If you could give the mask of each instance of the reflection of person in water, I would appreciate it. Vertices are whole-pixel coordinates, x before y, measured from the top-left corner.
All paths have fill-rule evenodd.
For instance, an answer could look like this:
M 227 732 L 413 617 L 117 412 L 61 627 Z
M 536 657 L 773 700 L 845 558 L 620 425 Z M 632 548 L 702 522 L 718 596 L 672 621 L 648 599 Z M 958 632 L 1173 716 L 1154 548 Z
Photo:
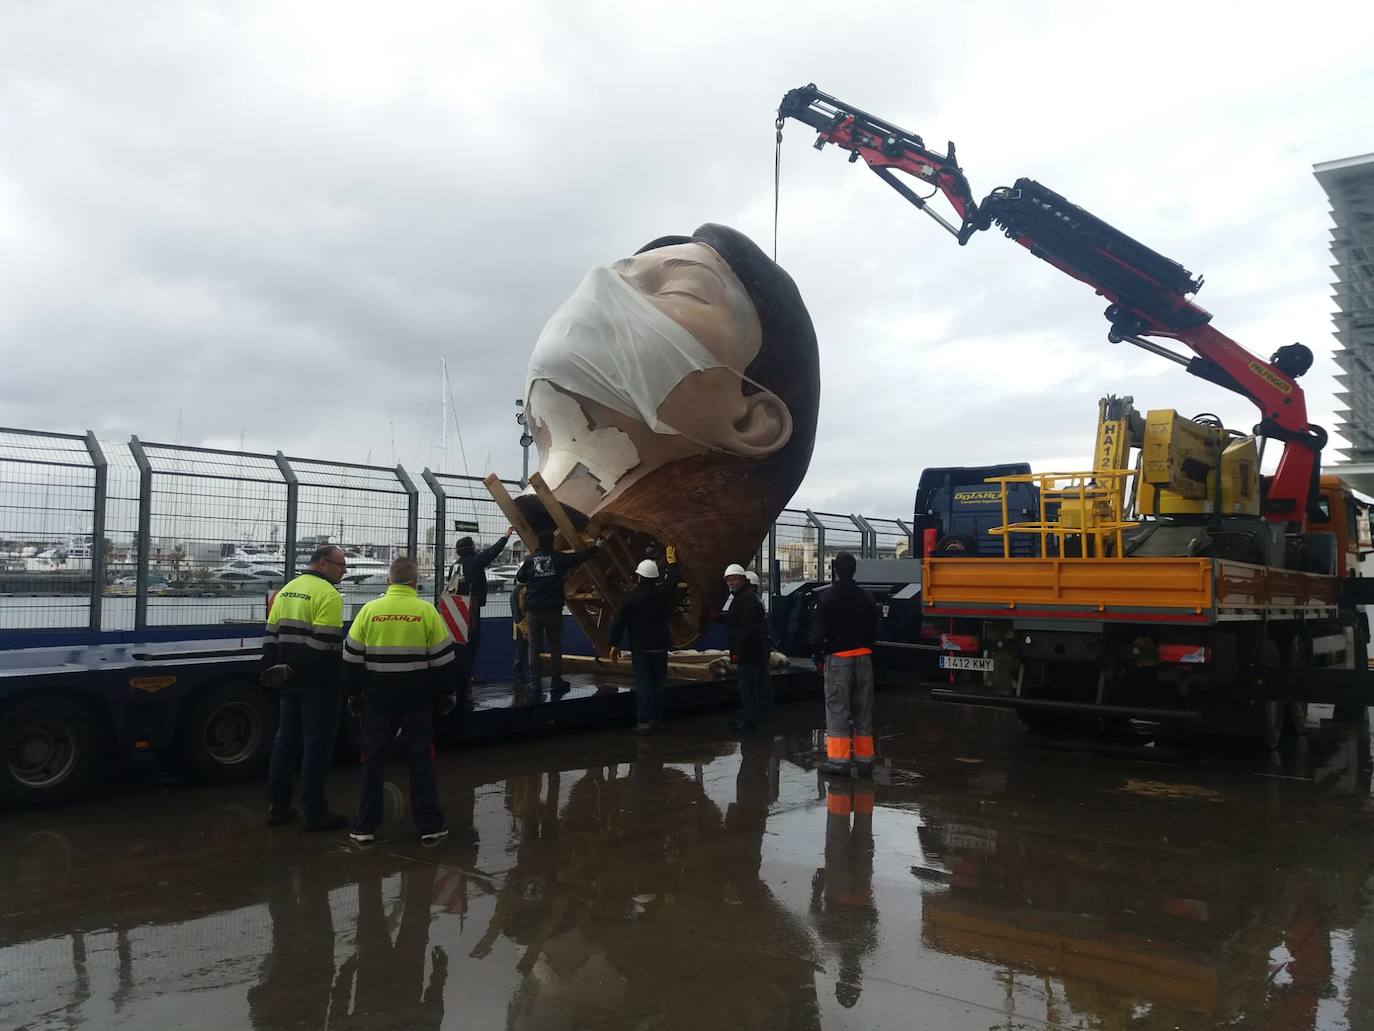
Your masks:
M 805 474 L 813 447 L 819 398 L 819 365 L 814 327 L 793 280 L 744 235 L 725 226 L 707 224 L 690 236 L 661 237 L 613 266 L 593 269 L 572 297 L 550 318 L 532 354 L 527 377 L 526 408 L 540 456 L 540 472 L 563 504 L 606 525 L 627 527 L 676 545 L 691 600 L 691 637 L 724 597 L 718 571 L 732 562 L 746 562 Z
M 419 866 L 402 871 L 401 913 L 393 942 L 391 924 L 383 904 L 383 886 L 381 874 L 370 874 L 359 879 L 355 953 L 340 965 L 334 984 L 329 1027 L 343 1029 L 404 1028 L 408 1031 L 438 1031 L 443 1022 L 448 959 L 442 947 L 428 948 L 435 872 L 431 866 Z M 322 1021 L 294 1026 L 322 1026 Z M 427 961 L 430 965 L 429 981 L 425 981 Z
M 643 738 L 629 773 L 591 769 L 572 786 L 553 836 L 543 803 L 529 807 L 542 835 L 507 878 L 487 940 L 504 935 L 523 947 L 518 968 L 527 976 L 511 1002 L 510 1025 L 519 1027 L 618 1026 L 765 1028 L 810 1028 L 818 1026 L 812 961 L 805 934 L 760 880 L 758 856 L 766 825 L 772 763 L 768 741 L 751 742 L 739 776 L 739 796 L 725 821 L 697 778 L 670 760 L 665 739 Z
M 259 983 L 248 991 L 250 1021 L 255 1031 L 270 1031 L 323 1026 L 329 1011 L 330 986 L 334 975 L 334 933 L 327 887 L 311 878 L 309 872 L 296 867 L 272 866 L 266 890 L 272 937 L 271 953 L 264 959 Z
M 869 782 L 837 781 L 828 783 L 825 864 L 813 877 L 812 910 L 822 939 L 834 947 L 839 955 L 839 972 L 835 988 L 836 998 L 843 1007 L 853 1008 L 862 992 L 862 958 L 876 947 L 877 915 L 872 889 L 874 847 L 872 829 L 875 790 Z

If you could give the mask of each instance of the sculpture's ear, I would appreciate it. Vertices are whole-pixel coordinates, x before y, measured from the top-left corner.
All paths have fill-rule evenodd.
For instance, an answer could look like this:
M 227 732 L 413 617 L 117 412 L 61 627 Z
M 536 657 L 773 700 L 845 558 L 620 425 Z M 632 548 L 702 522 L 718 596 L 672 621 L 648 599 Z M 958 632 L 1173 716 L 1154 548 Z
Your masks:
M 726 450 L 743 457 L 763 458 L 781 449 L 789 441 L 793 427 L 792 417 L 785 403 L 774 393 L 765 390 L 746 396 L 744 415 L 733 423 L 730 436 L 724 445 Z

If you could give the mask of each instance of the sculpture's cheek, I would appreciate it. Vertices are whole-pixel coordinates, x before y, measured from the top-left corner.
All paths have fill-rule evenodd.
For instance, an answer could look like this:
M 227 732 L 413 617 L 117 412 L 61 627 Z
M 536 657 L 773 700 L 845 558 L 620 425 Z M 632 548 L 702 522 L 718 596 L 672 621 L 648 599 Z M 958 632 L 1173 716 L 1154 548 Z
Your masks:
M 578 401 L 544 381 L 537 381 L 531 392 L 530 406 L 533 417 L 547 443 L 541 466 L 541 474 L 551 489 L 557 490 L 580 464 L 594 478 L 601 493 L 610 493 L 624 475 L 640 464 L 641 458 L 630 436 L 622 430 L 610 426 L 594 427 Z

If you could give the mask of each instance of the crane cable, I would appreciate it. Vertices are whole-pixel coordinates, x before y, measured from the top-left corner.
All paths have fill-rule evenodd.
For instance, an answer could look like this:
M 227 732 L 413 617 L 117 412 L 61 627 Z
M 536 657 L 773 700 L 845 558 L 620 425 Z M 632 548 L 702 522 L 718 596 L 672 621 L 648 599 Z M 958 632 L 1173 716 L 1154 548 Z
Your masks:
M 780 184 L 780 167 L 784 120 L 780 116 L 775 123 L 776 134 L 775 153 L 774 188 L 773 262 L 777 263 Z

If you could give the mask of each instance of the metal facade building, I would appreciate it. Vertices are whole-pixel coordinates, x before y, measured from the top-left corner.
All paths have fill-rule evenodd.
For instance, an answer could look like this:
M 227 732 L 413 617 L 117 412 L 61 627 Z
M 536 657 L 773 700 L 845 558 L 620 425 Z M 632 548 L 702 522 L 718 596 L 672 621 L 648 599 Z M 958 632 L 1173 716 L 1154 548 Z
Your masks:
M 1374 153 L 1317 164 L 1314 173 L 1329 198 L 1333 222 L 1331 249 L 1335 274 L 1334 295 L 1338 310 L 1333 317 L 1337 347 L 1333 357 L 1339 367 L 1337 401 L 1341 405 L 1335 430 L 1349 445 L 1338 452 L 1346 461 L 1327 469 L 1341 474 L 1356 488 L 1368 494 L 1374 491 Z

